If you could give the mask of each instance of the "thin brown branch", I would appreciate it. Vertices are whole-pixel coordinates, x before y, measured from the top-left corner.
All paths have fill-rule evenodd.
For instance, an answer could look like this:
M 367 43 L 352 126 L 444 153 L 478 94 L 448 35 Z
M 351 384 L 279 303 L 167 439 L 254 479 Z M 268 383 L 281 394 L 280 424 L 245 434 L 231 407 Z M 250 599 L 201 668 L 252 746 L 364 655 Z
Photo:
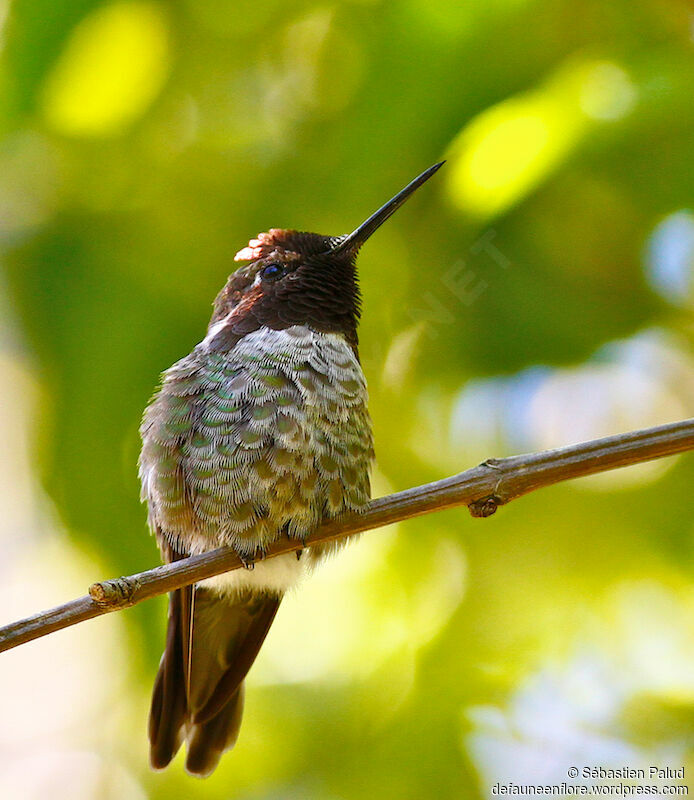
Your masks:
M 694 418 L 680 422 L 609 437 L 558 449 L 500 459 L 491 459 L 458 475 L 374 500 L 363 514 L 350 516 L 322 524 L 306 541 L 306 545 L 338 539 L 407 519 L 445 509 L 467 505 L 474 517 L 485 517 L 494 513 L 498 507 L 532 491 L 560 482 L 684 452 L 694 449 Z M 0 629 L 0 652 L 61 629 L 109 612 L 121 609 L 200 580 L 244 566 L 237 555 L 229 548 L 221 548 L 130 576 L 92 584 L 88 595 Z M 282 539 L 269 548 L 266 557 L 271 558 L 306 546 L 297 540 Z

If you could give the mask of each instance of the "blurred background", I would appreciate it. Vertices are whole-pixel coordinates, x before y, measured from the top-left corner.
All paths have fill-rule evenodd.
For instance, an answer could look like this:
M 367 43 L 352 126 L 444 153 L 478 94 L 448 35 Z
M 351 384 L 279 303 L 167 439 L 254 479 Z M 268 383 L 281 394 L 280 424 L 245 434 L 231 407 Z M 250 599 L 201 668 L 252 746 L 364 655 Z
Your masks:
M 212 299 L 233 267 L 233 254 L 258 232 L 277 225 L 334 234 L 349 231 L 429 164 L 445 156 L 449 163 L 369 243 L 359 260 L 364 300 L 361 340 L 378 453 L 374 493 L 383 494 L 447 476 L 489 457 L 535 450 L 692 416 L 694 401 L 694 16 L 687 0 L 383 0 L 235 0 L 0 0 L 0 605 L 4 623 L 81 595 L 92 580 L 140 571 L 159 562 L 139 501 L 136 468 L 139 418 L 161 372 L 203 337 Z M 238 746 L 206 783 L 187 777 L 179 760 L 161 775 L 148 771 L 146 730 L 149 696 L 164 637 L 165 598 L 66 630 L 1 656 L 0 796 L 13 799 L 209 798 L 254 800 L 489 797 L 494 782 L 561 783 L 569 766 L 694 766 L 694 517 L 691 504 L 694 458 L 686 456 L 546 489 L 480 521 L 454 510 L 367 535 L 286 600 L 248 683 L 246 717 Z

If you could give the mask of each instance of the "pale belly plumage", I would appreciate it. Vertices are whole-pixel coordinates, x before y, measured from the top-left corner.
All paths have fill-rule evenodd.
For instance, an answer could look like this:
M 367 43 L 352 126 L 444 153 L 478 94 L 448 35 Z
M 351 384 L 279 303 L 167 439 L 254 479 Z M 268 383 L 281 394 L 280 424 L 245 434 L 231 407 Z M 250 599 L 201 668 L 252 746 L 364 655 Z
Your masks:
M 226 353 L 214 349 L 216 331 L 165 373 L 161 389 L 146 413 L 142 428 L 143 448 L 140 463 L 143 497 L 148 503 L 150 524 L 160 540 L 182 553 L 198 553 L 226 544 L 249 557 L 283 535 L 304 538 L 325 518 L 363 509 L 369 500 L 369 470 L 373 449 L 365 380 L 356 356 L 342 335 L 316 332 L 301 325 L 279 331 L 263 328 L 244 337 Z M 314 550 L 311 557 L 298 560 L 294 554 L 258 563 L 253 571 L 239 570 L 210 580 L 205 585 L 226 592 L 245 588 L 283 592 L 293 584 L 318 553 Z

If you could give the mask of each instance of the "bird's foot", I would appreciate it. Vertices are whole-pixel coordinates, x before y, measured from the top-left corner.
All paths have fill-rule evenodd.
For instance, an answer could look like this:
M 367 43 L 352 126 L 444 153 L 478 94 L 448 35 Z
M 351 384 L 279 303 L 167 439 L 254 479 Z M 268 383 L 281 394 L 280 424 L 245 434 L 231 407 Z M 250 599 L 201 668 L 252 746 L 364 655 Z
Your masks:
M 241 561 L 244 568 L 250 571 L 254 569 L 256 563 L 264 560 L 267 555 L 267 550 L 263 547 L 257 547 L 252 555 L 246 555 L 239 553 L 239 558 Z
M 290 545 L 296 545 L 297 540 L 301 543 L 302 547 L 294 550 L 297 560 L 301 559 L 308 535 L 308 533 L 296 534 L 290 534 L 288 527 L 285 527 L 284 532 L 284 537 Z
M 300 560 L 306 548 L 306 542 L 308 537 L 308 533 L 304 533 L 298 537 L 302 545 L 302 548 L 295 551 L 297 560 Z

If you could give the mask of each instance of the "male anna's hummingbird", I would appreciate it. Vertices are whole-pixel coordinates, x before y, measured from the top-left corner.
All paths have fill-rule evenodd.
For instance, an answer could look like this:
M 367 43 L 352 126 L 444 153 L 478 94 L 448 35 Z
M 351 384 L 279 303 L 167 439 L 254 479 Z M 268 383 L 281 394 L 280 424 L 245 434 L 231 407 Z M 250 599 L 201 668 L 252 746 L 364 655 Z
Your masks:
M 144 414 L 140 466 L 143 499 L 148 503 L 150 525 L 166 563 L 229 544 L 246 561 L 263 554 L 268 545 L 284 535 L 302 540 L 325 519 L 364 509 L 370 498 L 369 471 L 373 450 L 365 380 L 359 361 L 357 329 L 361 306 L 355 264 L 360 245 L 442 164 L 436 164 L 421 174 L 351 234 L 334 237 L 277 228 L 261 234 L 235 255 L 247 263 L 231 275 L 216 300 L 206 336 L 192 351 L 163 374 L 162 385 Z M 335 545 L 314 547 L 257 563 L 253 570 L 236 570 L 171 593 L 166 645 L 154 687 L 149 723 L 152 767 L 165 768 L 185 740 L 187 747 L 186 770 L 202 777 L 213 771 L 223 752 L 235 745 L 241 723 L 244 679 L 265 638 L 284 594 L 310 565 L 320 561 Z

